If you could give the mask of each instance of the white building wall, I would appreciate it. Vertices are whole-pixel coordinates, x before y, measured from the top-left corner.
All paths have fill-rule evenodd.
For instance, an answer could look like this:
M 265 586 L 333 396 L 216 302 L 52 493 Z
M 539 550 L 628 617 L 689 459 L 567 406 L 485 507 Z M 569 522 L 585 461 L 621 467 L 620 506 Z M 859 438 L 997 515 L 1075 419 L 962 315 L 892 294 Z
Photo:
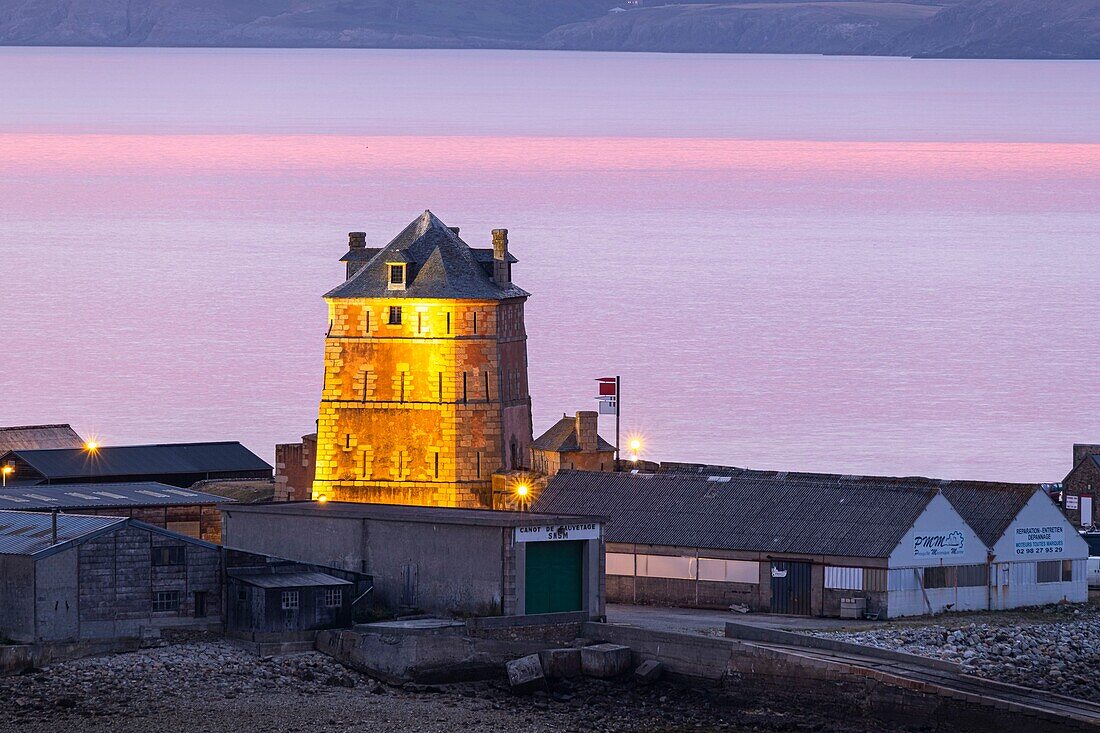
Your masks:
M 1037 490 L 993 547 L 994 565 L 991 574 L 991 607 L 997 610 L 1054 603 L 1064 600 L 1072 602 L 1086 602 L 1088 597 L 1087 574 L 1088 546 L 1073 526 L 1042 490 Z M 1072 581 L 1037 583 L 1037 563 L 1067 560 L 1072 563 Z
M 948 608 L 957 611 L 986 609 L 988 600 L 988 589 L 986 585 L 957 588 L 923 588 L 920 580 L 922 569 L 929 567 L 985 564 L 988 559 L 988 549 L 942 494 L 937 494 L 907 533 L 903 537 L 889 558 L 887 616 L 891 618 L 938 613 Z

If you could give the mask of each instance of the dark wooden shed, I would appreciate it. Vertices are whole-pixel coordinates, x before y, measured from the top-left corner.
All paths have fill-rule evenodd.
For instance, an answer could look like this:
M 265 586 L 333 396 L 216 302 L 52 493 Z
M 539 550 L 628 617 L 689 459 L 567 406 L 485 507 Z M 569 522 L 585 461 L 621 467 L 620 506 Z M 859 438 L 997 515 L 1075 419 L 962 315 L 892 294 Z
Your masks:
M 237 571 L 230 574 L 227 585 L 228 597 L 228 611 L 227 626 L 230 631 L 256 633 L 289 632 L 348 627 L 353 623 L 352 605 L 356 588 L 353 582 L 321 572 L 311 571 L 260 573 Z

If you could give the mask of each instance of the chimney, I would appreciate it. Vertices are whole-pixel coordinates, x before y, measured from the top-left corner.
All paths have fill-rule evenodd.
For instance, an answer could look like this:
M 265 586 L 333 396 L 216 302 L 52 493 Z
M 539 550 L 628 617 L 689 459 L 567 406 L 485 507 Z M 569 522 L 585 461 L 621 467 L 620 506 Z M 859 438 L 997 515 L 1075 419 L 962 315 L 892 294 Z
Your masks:
M 493 243 L 493 282 L 501 287 L 505 287 L 511 282 L 510 273 L 510 265 L 508 261 L 508 229 L 493 229 L 492 233 Z
M 349 232 L 348 236 L 349 238 L 349 249 L 355 250 L 356 249 L 364 249 L 366 246 L 366 232 Z
M 577 411 L 575 419 L 575 427 L 579 449 L 585 452 L 595 452 L 598 447 L 597 430 L 598 432 L 598 413 L 594 411 Z
M 452 233 L 454 233 L 457 237 L 460 233 L 460 227 L 448 227 Z
M 51 513 L 51 522 L 52 544 L 56 545 L 58 542 L 58 531 L 57 527 L 58 515 L 58 510 L 54 509 Z

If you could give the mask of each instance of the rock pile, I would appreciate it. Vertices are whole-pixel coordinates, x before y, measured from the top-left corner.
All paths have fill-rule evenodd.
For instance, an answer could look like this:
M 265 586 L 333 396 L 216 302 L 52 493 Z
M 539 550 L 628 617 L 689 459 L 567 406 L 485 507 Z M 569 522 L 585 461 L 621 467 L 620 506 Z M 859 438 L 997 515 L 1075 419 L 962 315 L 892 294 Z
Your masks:
M 855 632 L 814 632 L 815 635 L 951 661 L 961 664 L 964 672 L 991 679 L 1041 689 L 1100 702 L 1100 680 L 1095 673 L 1100 667 L 1100 609 L 1089 606 L 1050 606 L 1028 614 L 985 614 L 969 618 L 953 619 L 942 617 L 934 623 L 919 626 L 894 624 L 884 628 Z
M 85 716 L 136 715 L 154 714 L 180 700 L 193 701 L 214 698 L 231 699 L 260 692 L 279 690 L 305 695 L 315 695 L 333 687 L 348 688 L 366 686 L 380 690 L 381 686 L 348 670 L 327 655 L 312 653 L 279 658 L 259 659 L 224 642 L 204 642 L 171 646 L 131 653 L 85 659 L 52 666 L 46 670 L 14 677 L 0 678 L 0 698 L 8 701 L 16 713 L 33 714 L 61 709 Z

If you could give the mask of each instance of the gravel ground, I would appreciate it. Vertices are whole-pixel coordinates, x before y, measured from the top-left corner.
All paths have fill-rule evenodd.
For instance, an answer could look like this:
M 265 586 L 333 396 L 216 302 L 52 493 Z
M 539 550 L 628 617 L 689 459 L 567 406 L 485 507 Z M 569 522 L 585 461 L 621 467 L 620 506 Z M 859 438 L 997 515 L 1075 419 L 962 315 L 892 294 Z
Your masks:
M 966 672 L 983 677 L 1100 702 L 1100 608 L 1089 605 L 1058 605 L 1018 612 L 945 616 L 932 623 L 904 622 L 862 631 L 810 631 L 813 635 L 906 652 L 960 663 Z
M 463 731 L 492 733 L 594 731 L 631 733 L 673 731 L 824 731 L 842 733 L 866 730 L 861 724 L 830 722 L 810 712 L 744 707 L 713 690 L 681 688 L 663 684 L 643 688 L 631 682 L 583 681 L 557 684 L 551 692 L 522 697 L 513 695 L 501 681 L 457 685 L 390 687 L 348 670 L 323 654 L 311 653 L 261 660 L 222 641 L 200 641 L 117 655 L 73 661 L 15 677 L 0 678 L 0 730 L 27 733 L 74 733 L 88 731 L 111 733 L 215 732 L 316 733 L 355 730 L 448 733 Z

